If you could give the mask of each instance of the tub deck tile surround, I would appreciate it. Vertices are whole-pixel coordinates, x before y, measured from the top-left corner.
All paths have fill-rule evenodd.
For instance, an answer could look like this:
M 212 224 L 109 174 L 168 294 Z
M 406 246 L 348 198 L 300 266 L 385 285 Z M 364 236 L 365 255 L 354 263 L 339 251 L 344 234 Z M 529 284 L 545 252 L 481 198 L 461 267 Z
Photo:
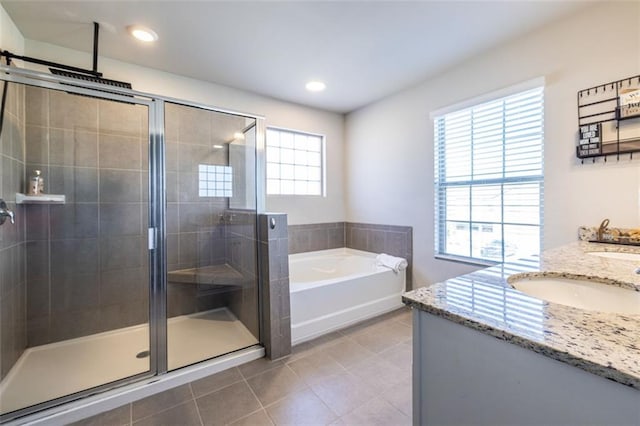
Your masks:
M 411 425 L 412 404 L 411 397 L 412 318 L 410 308 L 401 309 L 293 347 L 292 355 L 285 360 L 271 361 L 263 358 L 152 396 L 78 422 L 73 425 L 166 425 L 197 426 L 213 424 L 248 425 L 281 425 L 302 424 L 325 425 L 331 424 L 397 426 Z M 400 330 L 401 339 L 377 339 L 380 351 L 376 353 L 359 344 L 357 340 L 368 341 L 385 329 Z
M 509 277 L 522 273 L 540 276 L 550 275 L 570 278 L 578 276 L 594 276 L 608 283 L 602 285 L 616 285 L 640 292 L 640 276 L 633 272 L 639 266 L 633 261 L 602 258 L 585 254 L 596 251 L 619 251 L 640 253 L 640 248 L 605 244 L 595 244 L 581 241 L 544 252 L 540 257 L 509 262 L 406 293 L 403 297 L 404 304 L 447 319 L 622 384 L 640 390 L 640 316 L 595 312 L 547 302 L 524 294 L 512 288 L 508 281 Z M 473 308 L 476 296 L 484 298 L 482 311 Z
M 289 254 L 294 254 L 312 251 L 324 250 L 344 247 L 376 253 L 385 253 L 407 259 L 408 265 L 406 272 L 407 290 L 412 289 L 412 227 L 404 226 L 343 222 L 324 223 L 293 225 L 289 225 Z

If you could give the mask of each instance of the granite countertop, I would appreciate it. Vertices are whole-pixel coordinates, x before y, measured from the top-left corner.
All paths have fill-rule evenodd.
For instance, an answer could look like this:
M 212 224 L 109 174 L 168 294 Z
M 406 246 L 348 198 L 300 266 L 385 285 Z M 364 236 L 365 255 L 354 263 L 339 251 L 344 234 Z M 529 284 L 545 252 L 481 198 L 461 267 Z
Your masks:
M 403 302 L 412 307 L 447 319 L 628 386 L 640 390 L 640 315 L 625 315 L 584 310 L 549 302 L 530 296 L 512 288 L 508 281 L 509 277 L 524 273 L 539 276 L 583 277 L 590 276 L 609 285 L 615 285 L 635 291 L 640 291 L 640 275 L 634 273 L 640 262 L 607 258 L 585 254 L 589 252 L 603 251 L 640 253 L 639 247 L 584 242 L 580 241 L 544 252 L 541 256 L 511 261 L 403 294 Z

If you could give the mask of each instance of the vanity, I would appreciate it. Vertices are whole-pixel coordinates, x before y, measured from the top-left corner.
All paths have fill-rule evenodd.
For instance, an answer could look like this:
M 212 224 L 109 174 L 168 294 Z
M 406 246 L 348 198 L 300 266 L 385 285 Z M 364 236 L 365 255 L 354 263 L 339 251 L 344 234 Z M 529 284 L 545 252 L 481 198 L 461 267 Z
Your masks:
M 592 243 L 581 241 L 544 252 L 541 256 L 511 261 L 403 294 L 403 302 L 413 308 L 413 424 L 418 425 L 541 425 L 640 425 L 640 274 L 635 273 L 640 264 L 640 247 Z

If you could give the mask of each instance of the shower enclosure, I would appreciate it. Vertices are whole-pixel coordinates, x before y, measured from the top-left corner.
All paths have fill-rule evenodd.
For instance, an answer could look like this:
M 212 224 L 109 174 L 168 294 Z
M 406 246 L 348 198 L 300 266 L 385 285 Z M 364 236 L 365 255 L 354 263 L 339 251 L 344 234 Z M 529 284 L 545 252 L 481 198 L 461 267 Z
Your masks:
M 2 99 L 0 137 L 0 195 L 15 218 L 0 225 L 0 421 L 8 420 L 260 344 L 257 236 L 258 195 L 256 170 L 262 123 L 259 117 L 227 112 L 166 98 L 12 68 L 0 67 Z M 37 169 L 44 178 L 44 195 L 27 195 L 27 181 Z

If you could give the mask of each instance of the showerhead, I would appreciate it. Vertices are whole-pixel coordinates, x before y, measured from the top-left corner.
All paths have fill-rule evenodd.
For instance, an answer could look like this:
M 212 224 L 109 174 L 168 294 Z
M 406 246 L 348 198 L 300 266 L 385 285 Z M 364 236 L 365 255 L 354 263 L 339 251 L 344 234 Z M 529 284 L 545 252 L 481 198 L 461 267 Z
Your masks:
M 107 79 L 85 74 L 77 73 L 58 69 L 54 68 L 50 68 L 50 72 L 55 75 L 60 75 L 66 77 L 87 81 L 93 82 L 106 85 L 128 89 L 132 89 L 131 83 Z

